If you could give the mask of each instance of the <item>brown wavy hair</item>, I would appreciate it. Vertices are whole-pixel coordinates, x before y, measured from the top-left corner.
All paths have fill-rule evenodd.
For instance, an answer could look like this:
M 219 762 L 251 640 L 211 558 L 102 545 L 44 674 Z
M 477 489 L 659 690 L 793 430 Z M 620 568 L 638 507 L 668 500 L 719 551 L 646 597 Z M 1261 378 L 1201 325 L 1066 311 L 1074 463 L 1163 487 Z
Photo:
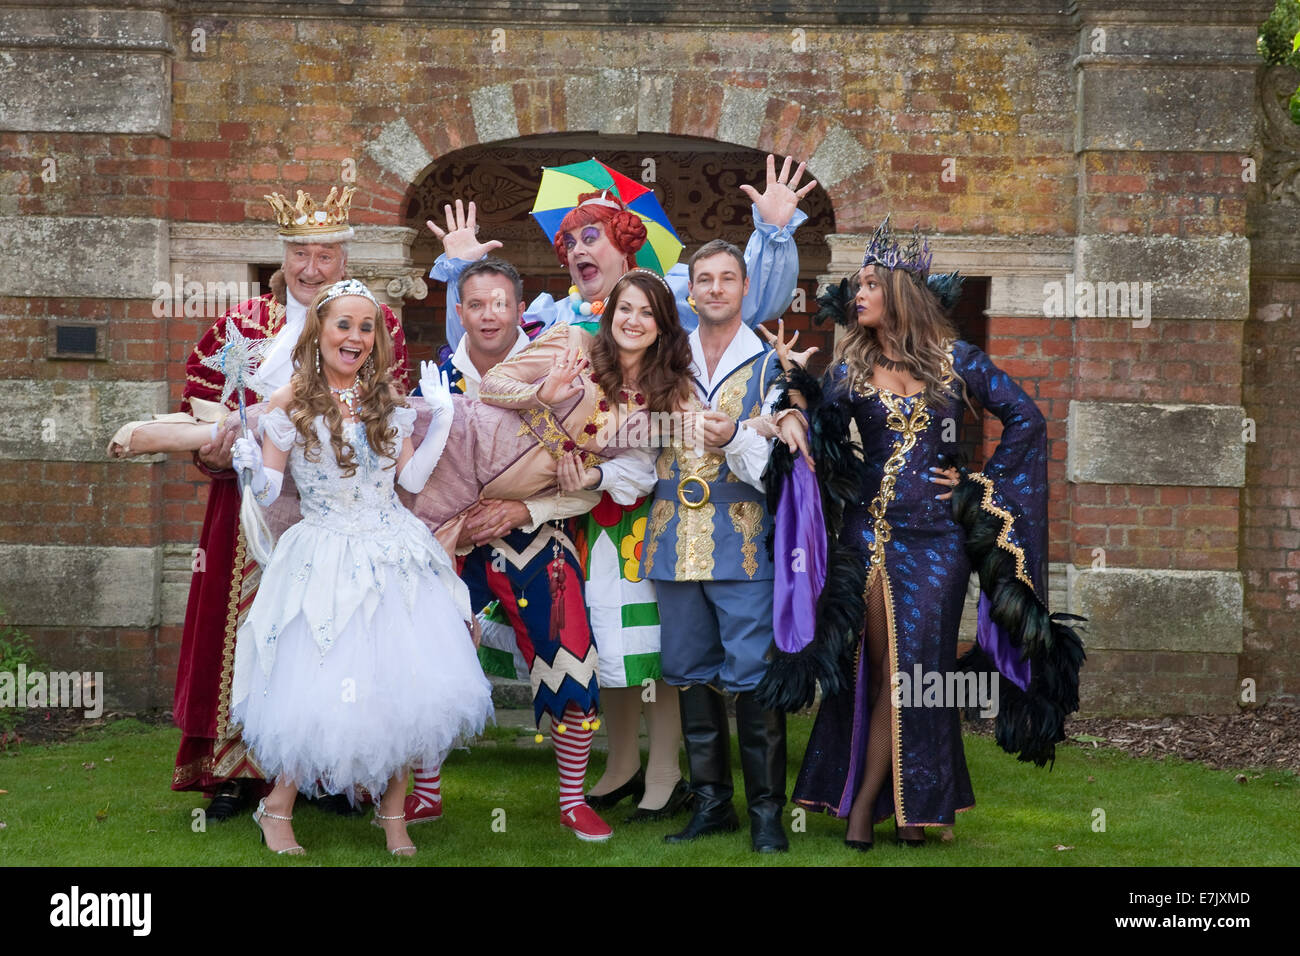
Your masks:
M 601 205 L 581 206 L 586 200 L 601 197 L 602 190 L 581 194 L 578 198 L 578 203 L 563 219 L 553 239 L 553 243 L 560 265 L 568 269 L 568 250 L 564 247 L 563 233 L 574 231 L 588 225 L 600 224 L 604 226 L 606 235 L 612 243 L 625 257 L 625 268 L 630 269 L 636 267 L 635 254 L 645 243 L 647 234 L 644 222 L 636 215 L 620 205 L 619 209 Z M 620 202 L 615 196 L 607 195 L 611 201 Z
M 616 397 L 624 386 L 622 369 L 618 359 L 619 350 L 612 333 L 612 322 L 619 299 L 630 286 L 634 286 L 647 295 L 658 331 L 658 337 L 644 353 L 636 387 L 646 398 L 648 410 L 656 412 L 676 412 L 686 405 L 691 395 L 691 352 L 688 337 L 680 322 L 675 301 L 666 283 L 659 277 L 645 271 L 630 271 L 620 278 L 611 292 L 601 317 L 598 333 L 591 349 L 591 375 L 607 396 Z
M 850 381 L 868 380 L 878 358 L 883 359 L 882 340 L 924 387 L 924 401 L 932 408 L 938 408 L 946 401 L 959 394 L 965 399 L 965 384 L 953 369 L 954 383 L 944 385 L 941 377 L 949 346 L 957 337 L 956 329 L 932 291 L 924 284 L 924 280 L 903 269 L 888 269 L 878 264 L 873 269 L 882 286 L 884 313 L 881 325 L 874 329 L 854 323 L 835 346 L 832 362 L 847 361 Z M 857 281 L 855 277 L 853 287 L 856 295 Z
M 317 295 L 308 309 L 304 328 L 293 351 L 294 371 L 291 381 L 293 395 L 288 410 L 290 418 L 305 442 L 304 457 L 313 463 L 320 460 L 320 443 L 314 423 L 317 416 L 323 416 L 330 433 L 330 444 L 344 476 L 354 476 L 357 466 L 353 445 L 343 439 L 343 415 L 318 365 L 321 330 L 333 302 L 322 307 L 321 303 L 329 291 L 328 287 Z M 393 459 L 397 457 L 396 429 L 388 425 L 393 407 L 406 405 L 393 383 L 391 371 L 394 361 L 394 344 L 380 309 L 376 305 L 373 317 L 375 335 L 371 354 L 359 377 L 361 405 L 359 419 L 364 426 L 367 442 L 376 453 Z

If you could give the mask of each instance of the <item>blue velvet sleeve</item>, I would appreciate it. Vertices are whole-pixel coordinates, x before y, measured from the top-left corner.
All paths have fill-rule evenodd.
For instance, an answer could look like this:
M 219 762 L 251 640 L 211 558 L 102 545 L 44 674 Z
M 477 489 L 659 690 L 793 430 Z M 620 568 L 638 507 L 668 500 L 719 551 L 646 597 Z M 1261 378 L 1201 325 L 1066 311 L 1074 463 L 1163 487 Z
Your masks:
M 1003 430 L 997 447 L 981 472 L 970 476 L 985 486 L 984 510 L 1000 515 L 1003 521 L 1007 551 L 1020 553 L 1016 566 L 1045 605 L 1047 596 L 1048 496 L 1046 424 L 1044 416 L 1030 396 L 1008 374 L 999 369 L 983 351 L 964 341 L 954 344 L 954 369 L 962 378 L 972 399 L 1001 421 Z

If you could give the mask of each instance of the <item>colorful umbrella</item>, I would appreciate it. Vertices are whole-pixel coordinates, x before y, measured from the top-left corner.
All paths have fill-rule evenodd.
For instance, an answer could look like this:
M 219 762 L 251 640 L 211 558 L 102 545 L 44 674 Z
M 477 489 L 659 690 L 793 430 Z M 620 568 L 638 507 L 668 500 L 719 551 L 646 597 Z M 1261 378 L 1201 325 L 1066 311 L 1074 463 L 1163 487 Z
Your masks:
M 537 197 L 531 213 L 544 231 L 548 241 L 553 241 L 565 216 L 577 205 L 579 195 L 606 189 L 611 190 L 627 208 L 644 222 L 648 239 L 634 257 L 637 265 L 663 275 L 676 264 L 684 247 L 678 238 L 652 189 L 621 174 L 593 158 L 588 161 L 557 167 L 544 167 Z

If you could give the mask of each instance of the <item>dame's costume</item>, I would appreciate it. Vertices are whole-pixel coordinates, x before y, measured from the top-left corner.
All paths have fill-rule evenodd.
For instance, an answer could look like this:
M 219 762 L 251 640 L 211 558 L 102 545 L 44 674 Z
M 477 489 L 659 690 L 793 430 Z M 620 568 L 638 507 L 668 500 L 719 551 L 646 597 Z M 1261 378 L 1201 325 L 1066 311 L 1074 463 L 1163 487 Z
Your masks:
M 491 685 L 482 674 L 465 621 L 470 617 L 469 593 L 430 531 L 400 503 L 394 491 L 395 461 L 371 449 L 360 421 L 343 425 L 357 463 L 355 474 L 345 477 L 334 457 L 324 419 L 317 416 L 318 462 L 306 459 L 302 437 L 283 410 L 276 408 L 260 420 L 267 440 L 289 453 L 288 464 L 299 492 L 303 517 L 277 543 L 245 622 L 240 627 L 231 697 L 234 719 L 243 725 L 244 740 L 269 776 L 283 777 L 308 790 L 319 780 L 326 790 L 355 798 L 358 785 L 377 795 L 414 760 L 438 764 L 458 741 L 479 734 L 492 714 Z M 398 407 L 389 418 L 399 443 L 412 432 L 416 410 Z
M 813 680 L 821 680 L 824 695 L 794 793 L 796 803 L 847 817 L 863 776 L 869 718 L 863 598 L 879 581 L 884 589 L 889 669 L 893 675 L 949 674 L 957 670 L 957 634 L 971 568 L 980 571 L 979 652 L 959 666 L 999 670 L 998 743 L 1041 766 L 1054 757 L 1054 744 L 1064 738 L 1064 717 L 1078 707 L 1077 680 L 1083 647 L 1061 614 L 1048 617 L 1046 602 L 1047 511 L 1048 501 L 1045 420 L 1031 398 L 978 348 L 958 340 L 949 343 L 940 378 L 955 385 L 956 395 L 931 408 L 923 392 L 901 396 L 853 376 L 842 361 L 819 384 L 797 369 L 788 376 L 807 401 L 816 480 L 778 444 L 774 453 L 773 494 L 779 497 L 775 537 L 777 553 L 807 548 L 806 572 L 792 572 L 790 560 L 777 561 L 777 653 L 759 697 L 792 710 L 812 703 Z M 895 813 L 899 827 L 952 824 L 956 812 L 974 805 L 961 739 L 959 710 L 951 706 L 917 706 L 911 697 L 893 708 L 891 773 L 874 806 L 873 822 Z M 964 474 L 950 501 L 938 501 L 927 470 L 956 460 L 958 441 L 944 441 L 945 421 L 962 421 L 961 376 L 968 395 L 1001 420 L 1004 433 L 981 474 Z M 832 312 L 853 305 L 845 284 Z M 860 457 L 848 438 L 854 425 L 861 441 Z
M 230 694 L 237 630 L 244 621 L 260 583 L 261 569 L 246 552 L 239 521 L 240 496 L 235 471 L 211 472 L 196 459 L 197 468 L 212 479 L 199 545 L 204 558 L 203 568 L 193 575 L 185 617 L 175 690 L 174 720 L 183 733 L 172 779 L 172 790 L 212 791 L 225 782 L 241 778 L 261 781 L 263 774 L 250 756 L 230 713 Z M 278 271 L 271 281 L 273 291 L 243 303 L 218 319 L 196 346 L 187 362 L 182 409 L 197 421 L 219 422 L 238 407 L 238 395 L 229 394 L 222 404 L 224 377 L 203 362 L 215 356 L 225 344 L 226 320 L 233 318 L 246 338 L 275 340 L 257 375 L 269 392 L 288 383 L 292 372 L 290 357 L 304 324 L 308 305 L 296 302 L 284 287 L 283 277 Z M 328 214 L 309 241 L 324 243 L 342 242 L 351 235 L 346 222 L 351 189 L 334 205 L 332 193 L 322 210 Z M 394 345 L 393 381 L 405 391 L 407 356 L 402 327 L 387 306 L 380 308 Z M 278 534 L 298 519 L 298 506 L 289 480 L 267 515 L 269 526 Z M 280 233 L 285 242 L 302 241 L 282 219 Z M 246 390 L 244 399 L 250 407 L 259 397 Z

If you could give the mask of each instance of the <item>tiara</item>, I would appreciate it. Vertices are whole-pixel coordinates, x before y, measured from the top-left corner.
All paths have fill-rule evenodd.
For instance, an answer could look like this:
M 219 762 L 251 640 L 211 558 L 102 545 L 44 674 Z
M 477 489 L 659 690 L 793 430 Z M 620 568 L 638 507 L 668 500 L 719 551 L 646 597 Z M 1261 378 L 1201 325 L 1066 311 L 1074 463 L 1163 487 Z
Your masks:
M 873 264 L 877 264 L 887 269 L 901 269 L 919 275 L 928 272 L 933 256 L 928 245 L 928 241 L 922 240 L 918 227 L 914 228 L 912 235 L 904 246 L 895 238 L 890 226 L 890 218 L 888 214 L 875 231 L 868 245 L 864 256 L 863 267 Z
M 672 289 L 663 277 L 653 270 L 642 267 L 636 267 L 627 271 L 622 278 L 624 278 L 634 273 L 641 273 L 651 276 L 660 282 L 668 292 L 670 296 L 675 297 Z
M 319 302 L 317 307 L 318 311 L 331 301 L 341 297 L 355 295 L 369 299 L 378 309 L 381 305 L 366 285 L 358 279 L 349 278 L 341 280 L 327 288 L 325 297 Z

